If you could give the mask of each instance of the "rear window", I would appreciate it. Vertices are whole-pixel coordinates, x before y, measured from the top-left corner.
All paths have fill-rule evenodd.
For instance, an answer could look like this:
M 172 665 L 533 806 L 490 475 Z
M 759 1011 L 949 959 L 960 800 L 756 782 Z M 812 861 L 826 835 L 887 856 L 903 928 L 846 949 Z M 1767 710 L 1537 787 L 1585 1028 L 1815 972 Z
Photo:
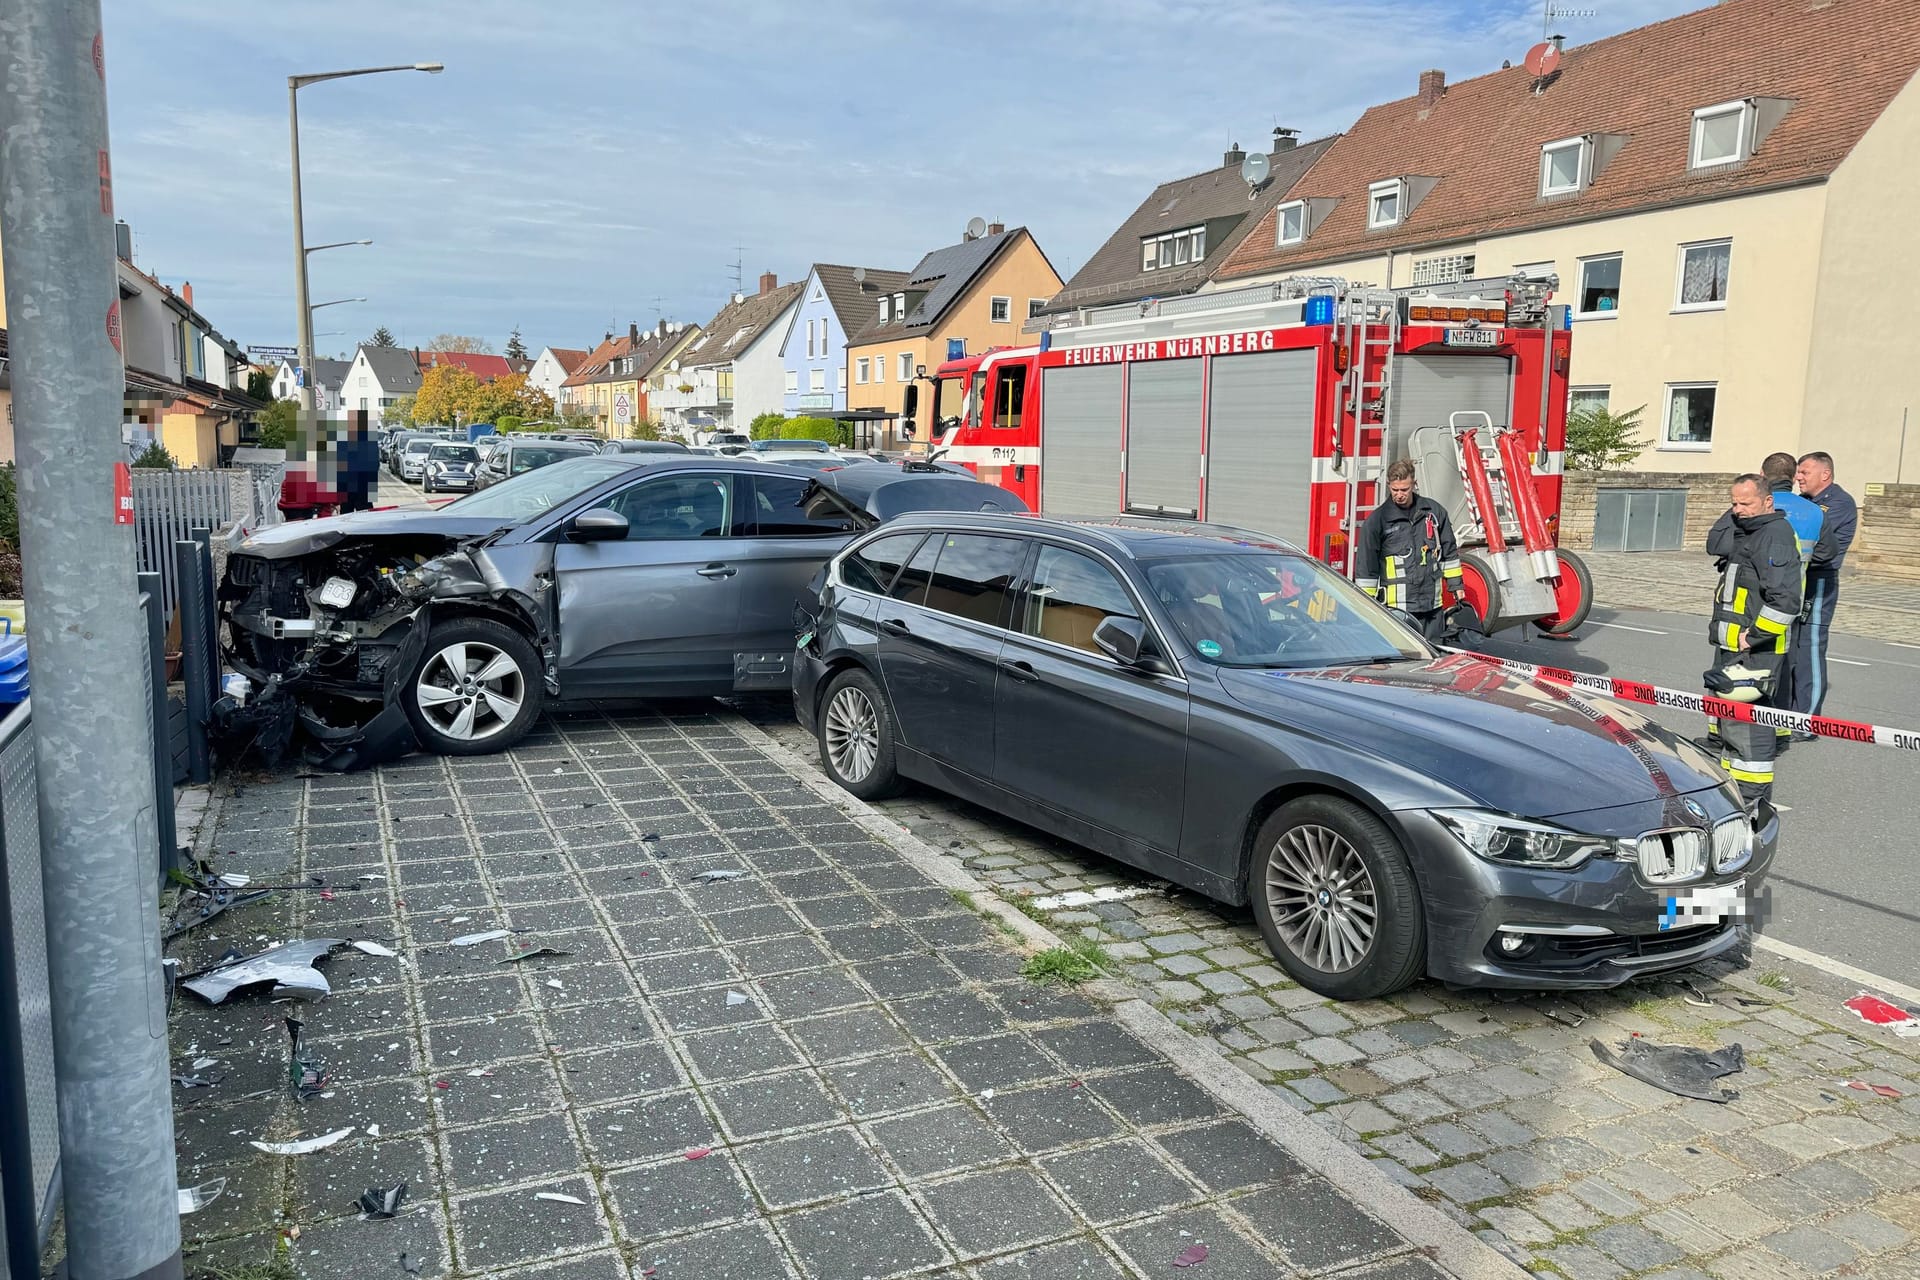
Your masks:
M 943 542 L 925 598 L 925 606 L 953 616 L 995 626 L 1006 626 L 1011 605 L 1011 587 L 1024 558 L 1027 545 L 1017 539 L 975 535 L 951 535 L 930 540 L 930 545 Z
M 889 535 L 875 540 L 846 558 L 841 564 L 841 578 L 849 587 L 886 596 L 903 567 L 923 538 L 922 533 Z
M 586 451 L 576 448 L 540 447 L 521 447 L 512 449 L 510 456 L 511 471 L 515 474 L 546 466 L 564 459 L 581 456 Z
M 804 476 L 764 475 L 751 477 L 755 498 L 755 533 L 762 537 L 822 536 L 842 535 L 855 532 L 859 527 L 851 517 L 827 504 L 808 504 L 807 499 L 813 487 L 812 480 Z

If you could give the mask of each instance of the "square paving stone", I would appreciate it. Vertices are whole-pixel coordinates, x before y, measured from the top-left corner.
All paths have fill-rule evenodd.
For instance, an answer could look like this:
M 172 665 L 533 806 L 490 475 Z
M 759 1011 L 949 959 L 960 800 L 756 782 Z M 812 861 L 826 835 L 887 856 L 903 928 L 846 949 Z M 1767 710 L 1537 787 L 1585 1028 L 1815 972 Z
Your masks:
M 961 985 L 961 979 L 955 971 L 932 955 L 910 955 L 856 965 L 853 970 L 884 1002 L 937 992 L 950 992 Z
M 561 1079 L 569 1097 L 578 1105 L 593 1105 L 678 1089 L 687 1083 L 674 1057 L 664 1044 L 653 1040 L 601 1052 L 568 1055 L 559 1059 Z
M 703 1232 L 696 1237 L 640 1247 L 635 1256 L 634 1275 L 645 1275 L 650 1280 L 785 1280 L 794 1275 L 778 1242 L 764 1223 L 752 1223 Z
M 864 925 L 886 919 L 886 912 L 870 898 L 862 894 L 844 893 L 835 896 L 805 899 L 794 903 L 794 909 L 810 924 L 820 929 Z
M 594 1110 L 582 1110 L 575 1113 L 589 1145 L 601 1167 L 637 1163 L 714 1145 L 718 1140 L 716 1128 L 694 1093 L 687 1092 L 662 1095 Z
M 928 945 L 944 953 L 951 950 L 985 945 L 995 940 L 992 930 L 980 920 L 968 914 L 953 914 L 932 917 L 912 922 L 908 927 Z
M 866 991 L 844 973 L 836 969 L 818 969 L 764 979 L 759 985 L 770 1008 L 780 1018 L 794 1018 L 868 1002 L 870 998 Z
M 1313 1271 L 1348 1263 L 1369 1255 L 1404 1246 L 1406 1242 L 1390 1228 L 1352 1202 L 1350 1198 L 1320 1178 L 1306 1178 L 1281 1188 L 1264 1190 L 1232 1202 L 1267 1242 L 1285 1254 L 1296 1266 Z
M 944 1172 L 997 1162 L 1014 1154 L 1012 1147 L 968 1106 L 956 1105 L 873 1123 L 869 1128 L 877 1145 L 908 1178 L 921 1178 Z
M 1212 1118 L 1220 1114 L 1221 1108 L 1211 1096 L 1170 1067 L 1156 1067 L 1105 1077 L 1086 1085 L 1136 1125 L 1156 1125 Z
M 764 1201 L 776 1209 L 834 1197 L 843 1197 L 889 1185 L 892 1177 L 851 1127 L 840 1127 L 820 1132 L 751 1145 L 738 1151 L 741 1166 Z
M 950 1100 L 955 1097 L 954 1087 L 922 1058 L 913 1054 L 901 1054 L 827 1068 L 826 1074 L 854 1115 L 861 1117 L 879 1115 Z
M 737 981 L 741 975 L 728 955 L 720 950 L 711 948 L 634 959 L 633 971 L 648 993 L 669 993 L 725 982 Z
M 686 1033 L 757 1022 L 767 1018 L 767 1012 L 757 994 L 743 981 L 655 997 L 650 1005 L 672 1031 Z M 730 993 L 748 997 L 744 1003 L 731 1001 Z
M 971 1257 L 1050 1239 L 1074 1230 L 1074 1218 L 1032 1169 L 1009 1167 L 964 1176 L 943 1183 L 918 1187 L 918 1192 L 934 1225 L 945 1233 L 961 1257 Z
M 457 1192 L 470 1192 L 542 1178 L 559 1177 L 579 1173 L 585 1162 L 573 1138 L 571 1126 L 564 1115 L 552 1114 L 515 1122 L 444 1131 L 441 1135 L 448 1185 Z
M 301 1238 L 290 1247 L 285 1257 L 301 1280 L 363 1280 L 367 1276 L 401 1274 L 396 1262 L 402 1253 L 420 1264 L 420 1280 L 435 1280 L 451 1273 L 446 1247 L 446 1227 L 437 1206 L 413 1205 L 411 1211 L 390 1220 L 362 1222 L 356 1216 L 301 1227 Z M 201 1274 L 194 1265 L 202 1258 L 189 1260 L 189 1274 Z
M 680 1042 L 700 1079 L 710 1082 L 734 1080 L 801 1064 L 801 1057 L 791 1043 L 773 1025 L 763 1024 L 713 1032 L 687 1038 Z
M 901 925 L 882 924 L 862 927 L 829 929 L 821 932 L 828 949 L 845 960 L 856 962 L 914 953 L 924 950 L 925 944 Z
M 1240 1120 L 1233 1120 L 1163 1135 L 1157 1141 L 1191 1175 L 1213 1191 L 1222 1192 L 1302 1176 L 1307 1170 L 1293 1156 Z
M 421 994 L 426 1019 L 431 1023 L 500 1015 L 523 1011 L 530 1007 L 520 980 L 516 975 L 501 975 L 483 978 L 424 984 Z
M 563 1262 L 545 1261 L 527 1268 L 510 1272 L 494 1273 L 498 1280 L 628 1280 L 631 1274 L 622 1255 L 616 1249 L 587 1255 L 572 1257 Z
M 328 1092 L 334 1096 L 314 1098 L 301 1106 L 302 1125 L 311 1126 L 310 1132 L 327 1132 L 349 1125 L 362 1130 L 369 1124 L 378 1123 L 385 1134 L 396 1135 L 424 1130 L 429 1126 L 430 1112 L 425 1082 L 417 1079 L 383 1081 L 365 1084 L 337 1083 Z
M 1033 1039 L 1057 1055 L 1077 1074 L 1147 1064 L 1159 1061 L 1155 1052 L 1123 1029 L 1106 1022 L 1090 1022 L 1040 1030 L 1033 1033 Z
M 910 1042 L 875 1005 L 822 1016 L 785 1024 L 789 1034 L 816 1063 L 825 1063 L 906 1049 Z
M 1797 1227 L 1764 1238 L 1760 1243 L 1804 1269 L 1815 1272 L 1833 1271 L 1854 1261 L 1859 1252 L 1852 1244 L 1829 1233 L 1812 1227 Z
M 1127 1273 L 1095 1244 L 1086 1240 L 1075 1240 L 1031 1250 L 980 1264 L 977 1270 L 982 1280 L 1127 1280 Z
M 986 1001 L 970 992 L 958 991 L 916 999 L 896 1002 L 891 1007 L 896 1018 L 919 1040 L 929 1043 L 955 1039 L 984 1037 L 1006 1029 L 1004 1016 Z
M 517 1115 L 560 1110 L 564 1104 L 553 1068 L 544 1061 L 521 1061 L 490 1066 L 492 1077 L 471 1077 L 460 1071 L 434 1076 L 424 1091 L 434 1100 L 443 1124 L 462 1125 L 501 1120 Z M 443 1081 L 448 1088 L 437 1087 Z
M 844 1112 L 812 1072 L 800 1071 L 711 1088 L 706 1096 L 730 1135 L 738 1140 L 847 1119 Z
M 642 1003 L 637 999 L 546 1008 L 540 1012 L 540 1022 L 550 1047 L 561 1052 L 645 1041 L 658 1036 L 659 1030 L 647 1017 Z
M 708 947 L 713 941 L 696 917 L 687 916 L 664 918 L 619 926 L 614 931 L 621 951 L 637 961 L 673 953 Z
M 1071 992 L 1022 984 L 1013 987 L 1000 989 L 996 993 L 1008 1016 L 1017 1022 L 1026 1023 L 1048 1022 L 1090 1018 L 1102 1012 L 1101 1008 L 1082 996 Z
M 612 1243 L 608 1228 L 600 1213 L 598 1192 L 589 1178 L 577 1177 L 540 1186 L 473 1196 L 453 1201 L 454 1234 L 459 1255 L 466 1268 L 491 1268 Z M 533 1200 L 534 1193 L 541 1189 L 574 1196 L 588 1202 L 582 1205 Z M 383 1274 L 390 1263 L 366 1274 Z
M 824 867 L 828 865 L 827 861 L 820 853 L 805 848 L 793 847 L 794 841 L 790 837 L 784 846 L 754 851 L 749 856 L 749 861 L 764 873 L 769 875 Z M 745 837 L 736 837 L 736 843 L 740 843 Z
M 782 1216 L 776 1221 L 809 1280 L 846 1280 L 850 1277 L 882 1277 L 931 1266 L 947 1260 L 947 1252 L 933 1237 L 898 1191 L 860 1198 L 841 1204 Z
M 386 1138 L 384 1126 L 382 1139 L 370 1142 L 361 1132 L 334 1146 L 290 1161 L 297 1221 L 308 1222 L 323 1217 L 358 1215 L 357 1198 L 370 1186 L 389 1187 L 403 1181 L 409 1185 L 408 1204 L 431 1204 L 440 1198 L 439 1162 L 429 1139 L 420 1137 Z M 248 1182 L 270 1182 L 275 1201 L 279 1201 L 277 1179 L 230 1179 L 228 1189 L 216 1204 L 222 1203 Z M 200 1224 L 211 1208 L 182 1223 L 183 1229 Z M 279 1204 L 267 1206 L 269 1214 L 278 1213 Z
M 627 1237 L 644 1241 L 750 1218 L 756 1213 L 753 1201 L 730 1154 L 716 1151 L 695 1161 L 682 1157 L 609 1175 L 605 1180 Z
M 1021 1035 L 1005 1035 L 982 1040 L 947 1045 L 935 1051 L 935 1055 L 971 1093 L 987 1088 L 1002 1089 L 1044 1079 L 1058 1079 L 1065 1073 L 1030 1040 Z
M 601 907 L 610 919 L 621 924 L 642 924 L 671 919 L 691 919 L 694 912 L 678 895 L 670 892 L 648 891 L 649 886 L 634 882 L 625 891 L 595 890 Z
M 1166 1274 L 1175 1258 L 1195 1243 L 1205 1243 L 1209 1254 L 1200 1266 L 1209 1280 L 1272 1280 L 1276 1268 L 1253 1243 L 1228 1224 L 1220 1215 L 1209 1210 L 1189 1210 L 1112 1233 L 1108 1239 L 1131 1259 L 1147 1275 Z
M 747 942 L 802 931 L 801 922 L 792 913 L 780 907 L 766 906 L 712 914 L 705 917 L 707 925 L 717 937 L 726 942 Z
M 983 983 L 1008 981 L 1019 977 L 1022 969 L 1022 960 L 1015 954 L 996 945 L 987 947 L 974 947 L 951 951 L 942 949 L 944 960 L 968 978 Z
M 1061 1186 L 1091 1222 L 1103 1223 L 1177 1207 L 1202 1198 L 1198 1191 L 1174 1171 L 1145 1141 L 1130 1139 L 1081 1150 L 1042 1161 L 1042 1166 Z
M 823 967 L 832 963 L 832 959 L 818 943 L 809 937 L 795 935 L 781 938 L 733 944 L 731 950 L 738 964 L 746 974 L 759 977 Z
M 1030 1153 L 1043 1153 L 1083 1141 L 1112 1136 L 1121 1127 L 1093 1101 L 1087 1088 L 1074 1089 L 1063 1085 L 1052 1085 L 999 1095 L 981 1103 L 990 1116 L 1007 1130 L 1017 1146 Z

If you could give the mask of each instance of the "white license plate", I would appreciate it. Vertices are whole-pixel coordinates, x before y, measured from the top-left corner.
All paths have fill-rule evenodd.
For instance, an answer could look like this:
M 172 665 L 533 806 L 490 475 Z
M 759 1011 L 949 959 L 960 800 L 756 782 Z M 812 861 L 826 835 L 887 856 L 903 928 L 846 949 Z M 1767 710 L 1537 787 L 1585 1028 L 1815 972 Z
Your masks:
M 1730 917 L 1743 918 L 1749 914 L 1745 880 L 1728 884 L 1695 886 L 1665 896 L 1657 928 L 1664 931 L 1718 923 Z
M 1444 333 L 1444 345 L 1460 347 L 1485 348 L 1493 348 L 1499 345 L 1500 331 L 1492 329 L 1450 329 Z

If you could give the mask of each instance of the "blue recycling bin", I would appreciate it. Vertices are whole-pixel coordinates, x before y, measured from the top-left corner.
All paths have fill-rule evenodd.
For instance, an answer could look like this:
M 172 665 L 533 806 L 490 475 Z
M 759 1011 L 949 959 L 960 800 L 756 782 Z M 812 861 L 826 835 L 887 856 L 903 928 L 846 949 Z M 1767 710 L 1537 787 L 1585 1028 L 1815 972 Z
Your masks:
M 6 632 L 0 635 L 0 705 L 11 705 L 26 700 L 29 695 L 27 653 L 25 637 L 12 634 L 11 620 L 6 620 Z

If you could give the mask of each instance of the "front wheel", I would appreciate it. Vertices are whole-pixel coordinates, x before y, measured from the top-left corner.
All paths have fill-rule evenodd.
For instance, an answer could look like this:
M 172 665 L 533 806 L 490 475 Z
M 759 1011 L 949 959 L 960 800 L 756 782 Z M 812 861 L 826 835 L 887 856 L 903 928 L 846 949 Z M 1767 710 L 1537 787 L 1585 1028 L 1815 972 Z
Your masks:
M 1346 1000 L 1374 999 L 1396 992 L 1419 978 L 1425 969 L 1426 927 L 1418 888 L 1405 855 L 1391 831 L 1376 816 L 1352 802 L 1332 796 L 1308 796 L 1286 803 L 1256 833 L 1247 886 L 1260 931 L 1283 969 L 1301 985 L 1330 998 Z
M 1546 634 L 1559 636 L 1572 634 L 1587 620 L 1593 601 L 1593 589 L 1590 571 L 1582 558 L 1570 551 L 1560 549 L 1556 552 L 1561 571 L 1554 583 L 1555 611 L 1553 615 L 1536 619 L 1534 625 Z
M 882 799 L 897 793 L 902 785 L 895 766 L 895 735 L 889 707 L 880 688 L 866 672 L 857 668 L 844 671 L 829 685 L 816 720 L 821 763 L 838 785 L 863 800 Z
M 423 747 L 443 755 L 479 755 L 505 750 L 524 737 L 540 713 L 544 697 L 538 656 L 530 642 L 505 624 L 481 618 L 463 618 L 435 627 L 429 637 L 424 661 L 404 687 L 405 711 Z

